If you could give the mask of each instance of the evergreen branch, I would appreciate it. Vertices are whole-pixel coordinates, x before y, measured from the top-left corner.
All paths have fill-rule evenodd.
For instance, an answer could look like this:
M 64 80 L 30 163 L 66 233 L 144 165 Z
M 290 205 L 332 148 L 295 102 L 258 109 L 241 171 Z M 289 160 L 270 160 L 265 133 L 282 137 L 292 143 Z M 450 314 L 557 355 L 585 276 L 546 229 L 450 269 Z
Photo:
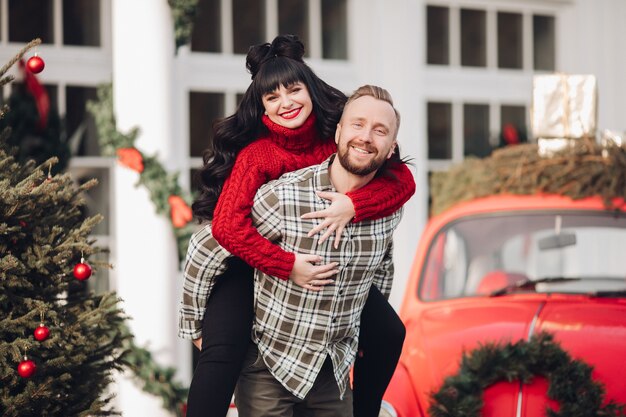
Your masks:
M 12 75 L 7 75 L 9 76 L 2 77 L 0 80 L 0 87 L 1 87 L 10 83 L 13 81 L 14 81 L 15 77 Z
M 174 22 L 174 32 L 176 49 L 183 45 L 188 44 L 191 40 L 193 30 L 194 20 L 197 14 L 197 8 L 198 0 L 168 0 L 171 9 Z
M 41 38 L 36 38 L 30 42 L 25 46 L 10 60 L 0 69 L 0 76 L 4 76 L 5 73 L 18 61 L 31 49 L 36 46 L 41 44 Z
M 537 145 L 530 144 L 513 146 L 495 151 L 491 156 L 483 159 L 469 158 L 445 172 L 434 173 L 431 180 L 432 206 L 433 214 L 438 214 L 460 202 L 491 195 L 504 193 L 525 195 L 539 193 L 558 194 L 577 199 L 593 196 L 602 196 L 607 207 L 612 207 L 612 199 L 626 199 L 626 145 L 618 145 L 602 146 L 591 141 L 579 140 L 572 146 L 548 158 L 539 155 Z
M 186 402 L 188 391 L 183 385 L 175 381 L 173 377 L 175 372 L 173 368 L 160 366 L 154 359 L 151 352 L 148 349 L 137 346 L 132 336 L 125 341 L 125 353 L 123 356 L 123 360 L 128 367 L 133 371 L 135 380 L 140 384 L 143 390 L 149 393 L 162 398 L 163 407 L 181 417 L 183 406 Z M 126 328 L 127 335 L 131 335 L 130 330 Z

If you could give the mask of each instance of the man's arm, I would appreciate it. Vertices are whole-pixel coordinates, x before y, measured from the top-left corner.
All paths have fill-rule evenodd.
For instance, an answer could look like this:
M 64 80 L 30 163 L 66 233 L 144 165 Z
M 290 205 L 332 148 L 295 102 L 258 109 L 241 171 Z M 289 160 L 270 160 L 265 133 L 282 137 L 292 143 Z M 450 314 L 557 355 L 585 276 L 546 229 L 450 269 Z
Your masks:
M 388 300 L 390 295 L 392 286 L 394 273 L 393 254 L 393 240 L 390 239 L 390 241 L 388 245 L 383 259 L 374 273 L 373 284 L 380 290 L 384 297 Z
M 231 254 L 220 246 L 213 237 L 210 224 L 191 237 L 185 262 L 183 292 L 181 304 L 179 311 L 179 330 L 178 334 L 181 338 L 195 340 L 201 338 L 203 316 L 205 311 L 206 302 L 214 286 L 216 277 L 225 272 L 227 259 Z
M 283 224 L 283 215 L 281 211 L 281 203 L 278 195 L 271 182 L 262 186 L 255 195 L 254 202 L 251 212 L 251 216 L 253 224 L 260 234 L 271 242 L 276 242 L 280 240 L 282 236 Z
M 390 239 L 383 259 L 374 274 L 373 284 L 379 289 L 386 299 L 388 299 L 390 295 L 393 279 L 394 272 L 393 255 L 393 239 Z M 392 233 L 398 226 L 402 217 L 403 209 L 401 208 L 394 213 L 386 220 L 390 233 Z

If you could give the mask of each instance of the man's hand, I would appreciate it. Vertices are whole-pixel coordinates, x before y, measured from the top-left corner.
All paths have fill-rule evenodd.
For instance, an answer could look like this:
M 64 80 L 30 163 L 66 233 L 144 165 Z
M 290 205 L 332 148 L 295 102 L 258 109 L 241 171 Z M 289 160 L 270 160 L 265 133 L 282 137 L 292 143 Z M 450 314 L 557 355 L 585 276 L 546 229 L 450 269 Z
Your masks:
M 317 195 L 322 198 L 331 201 L 331 205 L 326 209 L 305 214 L 300 217 L 306 219 L 321 218 L 325 219 L 320 224 L 312 229 L 307 235 L 310 237 L 320 232 L 327 228 L 318 243 L 322 243 L 327 239 L 335 232 L 334 247 L 338 248 L 341 235 L 345 227 L 355 215 L 355 210 L 350 198 L 344 194 L 333 192 L 316 191 Z
M 328 278 L 340 272 L 337 270 L 338 263 L 335 262 L 324 265 L 314 265 L 315 263 L 323 261 L 321 257 L 317 255 L 300 254 L 296 253 L 294 265 L 291 273 L 289 277 L 293 282 L 302 287 L 309 290 L 316 291 L 322 290 L 324 286 L 335 281 Z
M 202 337 L 192 340 L 192 342 L 197 349 L 201 351 L 202 349 Z

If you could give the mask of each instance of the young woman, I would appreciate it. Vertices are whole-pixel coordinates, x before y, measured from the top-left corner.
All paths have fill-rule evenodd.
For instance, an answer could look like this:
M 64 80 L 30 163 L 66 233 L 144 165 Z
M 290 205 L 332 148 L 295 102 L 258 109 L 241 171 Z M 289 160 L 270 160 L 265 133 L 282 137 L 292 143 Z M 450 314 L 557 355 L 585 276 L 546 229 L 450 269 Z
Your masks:
M 216 240 L 236 257 L 231 258 L 228 269 L 217 281 L 206 304 L 202 325 L 202 340 L 193 341 L 201 350 L 199 361 L 190 387 L 187 417 L 225 415 L 249 344 L 253 311 L 253 267 L 279 279 L 292 279 L 297 284 L 312 290 L 318 290 L 331 282 L 330 278 L 336 271 L 336 265 L 314 265 L 320 259 L 313 255 L 288 253 L 262 237 L 253 226 L 249 216 L 255 193 L 261 185 L 287 172 L 320 163 L 335 151 L 334 132 L 346 99 L 344 94 L 320 80 L 303 61 L 304 46 L 295 36 L 278 36 L 272 43 L 254 46 L 248 52 L 246 65 L 252 76 L 252 82 L 244 95 L 236 113 L 216 123 L 212 146 L 204 155 L 205 164 L 201 172 L 201 194 L 192 207 L 199 220 L 212 220 L 212 231 Z M 354 367 L 354 413 L 356 417 L 377 416 L 383 394 L 396 366 L 404 338 L 404 327 L 393 309 L 378 290 L 372 287 L 361 319 L 360 354 Z M 325 230 L 321 239 L 327 239 L 334 231 L 336 244 L 344 227 L 349 221 L 381 218 L 399 209 L 414 193 L 415 185 L 412 175 L 404 164 L 396 164 L 389 168 L 393 175 L 378 177 L 365 187 L 345 196 L 337 193 L 322 193 L 320 197 L 331 200 L 333 204 L 326 210 L 310 214 L 309 218 L 325 218 L 310 234 Z

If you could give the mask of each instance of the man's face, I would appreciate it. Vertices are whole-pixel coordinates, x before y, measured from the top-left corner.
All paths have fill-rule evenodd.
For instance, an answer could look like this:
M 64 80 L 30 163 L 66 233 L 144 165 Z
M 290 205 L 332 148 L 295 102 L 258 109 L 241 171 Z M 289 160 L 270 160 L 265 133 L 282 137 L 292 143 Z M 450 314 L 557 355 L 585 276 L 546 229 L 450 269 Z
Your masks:
M 346 105 L 336 131 L 335 140 L 337 144 L 337 154 L 341 165 L 349 172 L 356 175 L 364 176 L 376 171 L 392 156 L 396 145 L 396 117 L 392 106 L 388 103 L 370 96 L 363 96 Z

